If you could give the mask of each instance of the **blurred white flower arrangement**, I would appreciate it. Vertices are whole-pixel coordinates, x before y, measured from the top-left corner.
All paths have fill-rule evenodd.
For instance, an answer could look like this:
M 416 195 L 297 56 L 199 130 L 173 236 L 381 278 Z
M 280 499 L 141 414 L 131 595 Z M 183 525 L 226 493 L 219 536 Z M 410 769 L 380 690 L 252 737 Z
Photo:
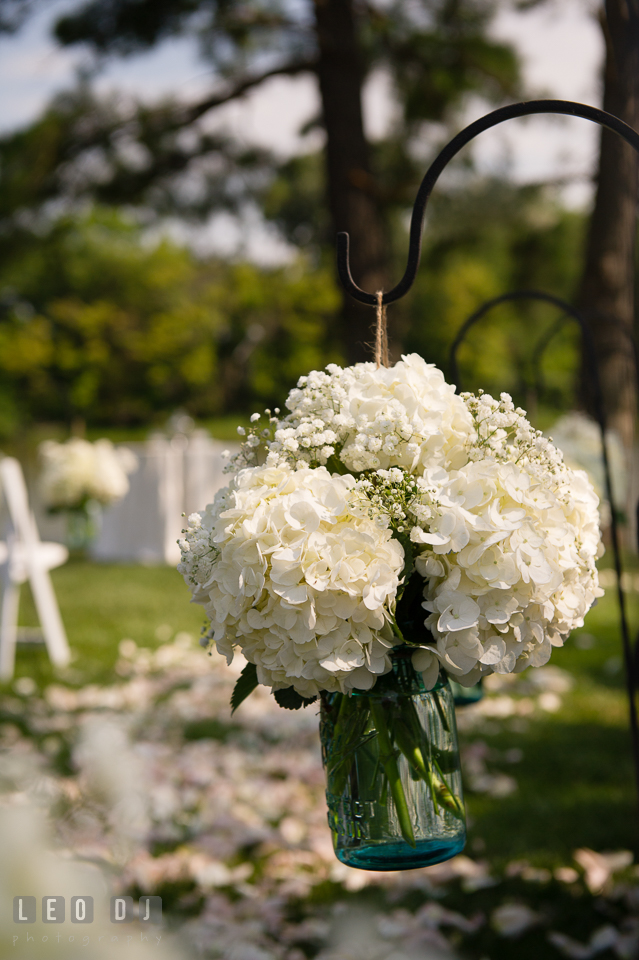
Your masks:
M 105 506 L 124 497 L 129 489 L 128 477 L 137 467 L 137 459 L 132 451 L 124 447 L 115 447 L 108 439 L 101 439 L 92 443 L 84 439 L 75 437 L 63 443 L 47 440 L 40 445 L 39 451 L 42 467 L 39 486 L 44 503 L 51 510 L 66 510 L 81 509 L 90 499 Z
M 370 689 L 389 670 L 394 646 L 414 645 L 413 663 L 431 690 L 441 669 L 466 686 L 491 673 L 508 673 L 544 664 L 601 594 L 594 562 L 601 553 L 597 496 L 584 471 L 569 469 L 558 449 L 528 422 L 506 393 L 498 401 L 483 393 L 457 395 L 438 369 L 412 354 L 389 369 L 365 362 L 343 369 L 335 365 L 301 378 L 288 397 L 286 416 L 255 414 L 240 454 L 230 462 L 237 474 L 202 513 L 190 515 L 182 541 L 180 571 L 212 623 L 203 643 L 212 643 L 230 662 L 239 648 L 253 667 L 239 680 L 234 706 L 259 683 L 271 687 L 281 705 L 296 706 L 320 693 Z
M 601 502 L 601 523 L 604 528 L 610 524 L 610 506 L 608 502 L 602 456 L 601 432 L 598 423 L 580 411 L 573 411 L 561 416 L 547 433 L 555 445 L 562 450 L 565 463 L 573 469 L 585 470 Z M 622 442 L 618 434 L 613 431 L 606 431 L 606 443 L 612 480 L 612 491 L 617 511 L 624 511 L 626 504 L 628 480 L 626 458 Z
M 116 447 L 107 439 L 100 439 L 92 443 L 82 438 L 74 437 L 63 443 L 47 439 L 39 447 L 41 466 L 39 485 L 41 497 L 50 513 L 67 513 L 67 542 L 70 549 L 84 550 L 98 533 L 101 523 L 101 512 L 103 507 L 124 497 L 129 489 L 128 475 L 137 470 L 138 462 L 134 453 L 125 447 Z

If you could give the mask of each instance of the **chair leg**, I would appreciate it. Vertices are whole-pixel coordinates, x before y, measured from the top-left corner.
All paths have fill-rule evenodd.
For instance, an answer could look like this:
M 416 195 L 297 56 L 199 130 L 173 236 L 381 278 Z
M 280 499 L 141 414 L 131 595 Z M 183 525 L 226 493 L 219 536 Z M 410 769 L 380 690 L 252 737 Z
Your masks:
M 37 561 L 32 561 L 28 566 L 30 584 L 49 656 L 53 664 L 57 666 L 67 666 L 71 657 L 69 646 L 58 605 L 49 574 Z
M 2 595 L 2 606 L 0 614 L 0 680 L 7 681 L 13 677 L 15 664 L 15 653 L 17 638 L 20 586 L 10 580 L 8 576 L 4 579 Z

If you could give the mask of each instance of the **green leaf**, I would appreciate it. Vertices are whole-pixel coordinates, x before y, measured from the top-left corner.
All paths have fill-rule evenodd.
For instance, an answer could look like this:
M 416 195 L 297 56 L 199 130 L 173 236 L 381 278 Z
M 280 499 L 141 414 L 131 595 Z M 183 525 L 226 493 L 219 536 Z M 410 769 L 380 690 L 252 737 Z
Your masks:
M 401 576 L 404 581 L 404 586 L 407 584 L 414 570 L 413 549 L 413 545 L 408 533 L 393 530 L 393 537 L 399 541 L 404 551 L 404 565 Z
M 433 746 L 432 751 L 433 757 L 439 769 L 442 774 L 451 774 L 457 771 L 459 767 L 459 759 L 456 750 L 443 750 Z
M 394 634 L 401 643 L 404 644 L 407 642 L 404 636 L 402 631 L 398 625 L 395 617 L 391 617 L 391 627 Z
M 274 691 L 274 697 L 279 706 L 291 710 L 296 710 L 309 705 L 316 701 L 318 697 L 306 698 L 302 697 L 292 686 L 287 688 Z
M 421 605 L 423 600 L 424 579 L 417 571 L 413 571 L 407 582 L 405 582 L 403 591 L 396 604 L 395 611 L 395 618 L 398 630 L 402 634 L 405 643 L 416 645 L 426 645 L 434 643 L 434 639 L 429 630 L 425 627 L 424 622 L 427 615 Z
M 338 454 L 333 454 L 326 460 L 326 469 L 333 474 L 345 475 L 350 472 L 343 462 L 340 459 Z
M 231 713 L 233 713 L 258 685 L 257 671 L 255 664 L 249 662 L 242 671 L 235 685 L 231 698 Z

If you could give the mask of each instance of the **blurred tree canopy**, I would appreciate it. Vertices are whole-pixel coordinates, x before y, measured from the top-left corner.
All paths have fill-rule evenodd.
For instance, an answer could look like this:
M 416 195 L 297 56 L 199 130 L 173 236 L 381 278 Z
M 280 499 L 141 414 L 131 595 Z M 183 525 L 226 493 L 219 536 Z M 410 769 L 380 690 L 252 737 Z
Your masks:
M 112 209 L 97 208 L 82 215 L 57 219 L 45 235 L 24 237 L 0 270 L 0 434 L 7 435 L 31 421 L 72 421 L 79 417 L 94 425 L 142 425 L 161 421 L 178 406 L 199 419 L 279 405 L 301 373 L 344 359 L 327 338 L 328 320 L 339 310 L 339 295 L 330 266 L 303 256 L 289 266 L 268 270 L 250 263 L 203 259 L 166 238 L 152 242 L 142 228 Z M 412 296 L 397 307 L 396 323 L 402 327 L 405 345 L 446 370 L 452 330 L 483 300 L 529 281 L 567 295 L 575 280 L 584 219 L 540 198 L 538 190 L 504 189 L 503 183 L 489 181 L 439 196 L 432 209 L 423 265 Z M 519 402 L 529 403 L 533 378 L 526 365 L 543 328 L 554 324 L 554 314 L 536 304 L 505 306 L 471 338 L 460 357 L 464 386 L 512 390 Z M 573 376 L 578 363 L 578 342 L 569 327 L 554 339 L 545 366 L 548 389 L 539 400 L 570 407 Z
M 423 171 L 423 147 L 441 140 L 442 128 L 472 94 L 494 102 L 520 94 L 518 60 L 512 47 L 491 37 L 488 30 L 499 0 L 393 0 L 384 3 L 345 0 L 79 0 L 57 22 L 54 33 L 61 44 L 82 44 L 95 54 L 96 63 L 150 49 L 170 37 L 194 37 L 211 72 L 211 92 L 191 101 L 173 99 L 151 105 L 95 96 L 86 76 L 76 89 L 56 98 L 38 123 L 0 141 L 0 225 L 61 198 L 68 201 L 89 195 L 100 203 L 141 205 L 162 214 L 169 212 L 198 217 L 223 208 L 236 210 L 249 200 L 267 201 L 270 215 L 296 238 L 332 243 L 338 229 L 351 233 L 353 269 L 357 281 L 368 289 L 379 289 L 388 281 L 393 217 L 410 202 Z M 281 182 L 291 174 L 291 165 L 269 152 L 248 146 L 209 123 L 217 109 L 276 77 L 309 74 L 316 78 L 322 113 L 314 122 L 326 132 L 323 158 L 307 158 L 322 176 L 311 210 L 300 210 L 294 194 L 282 195 Z M 380 69 L 388 75 L 396 102 L 396 118 L 385 142 L 374 149 L 366 136 L 362 112 L 362 89 L 367 77 Z M 347 299 L 342 300 L 341 323 L 335 319 L 329 333 L 349 361 L 365 358 L 371 311 Z M 0 0 L 0 23 L 6 27 L 38 6 L 35 0 Z M 294 169 L 304 176 L 304 160 Z
M 266 271 L 251 265 L 197 260 L 190 251 L 165 239 L 152 245 L 144 239 L 139 228 L 113 210 L 98 210 L 80 217 L 58 219 L 48 234 L 27 245 L 0 272 L 0 432 L 7 435 L 19 425 L 36 420 L 70 422 L 79 417 L 95 424 L 142 424 L 157 421 L 181 406 L 197 417 L 209 417 L 227 409 L 246 410 L 250 404 L 277 403 L 284 388 L 309 368 L 323 364 L 328 356 L 324 347 L 326 318 L 336 310 L 338 295 L 329 271 L 320 269 L 309 272 L 303 260 L 284 269 Z
M 372 311 L 344 301 L 331 268 L 336 230 L 351 233 L 354 279 L 368 289 L 378 289 L 402 274 L 406 244 L 406 216 L 423 171 L 472 95 L 496 103 L 523 94 L 515 50 L 489 35 L 498 0 L 295 0 L 75 0 L 55 26 L 60 44 L 85 44 L 98 64 L 152 48 L 170 37 L 195 37 L 210 69 L 210 92 L 196 100 L 170 99 L 151 104 L 97 95 L 86 73 L 75 88 L 56 97 L 34 125 L 0 139 L 0 287 L 4 288 L 0 343 L 4 429 L 28 419 L 86 419 L 95 423 L 145 423 L 180 405 L 199 417 L 279 404 L 299 374 L 329 362 L 367 359 Z M 445 369 L 454 331 L 482 300 L 517 287 L 540 287 L 570 299 L 578 278 L 584 218 L 561 210 L 542 186 L 514 188 L 505 177 L 483 180 L 473 177 L 470 150 L 439 185 L 430 205 L 422 266 L 413 293 L 389 311 L 393 345 L 416 350 Z M 287 159 L 234 138 L 214 121 L 218 109 L 277 76 L 314 75 L 322 111 L 311 123 L 325 131 L 324 150 Z M 168 240 L 152 245 L 144 228 L 170 214 L 197 221 L 219 210 L 238 212 L 255 203 L 266 219 L 304 255 L 289 267 L 276 270 L 197 257 Z M 464 386 L 511 390 L 522 404 L 538 402 L 530 361 L 543 330 L 557 319 L 544 305 L 521 304 L 501 307 L 468 341 L 460 357 Z M 569 325 L 554 337 L 545 358 L 547 401 L 564 408 L 571 404 L 579 347 Z M 384 138 L 370 143 L 364 128 L 361 103 L 364 82 L 378 70 L 387 74 L 396 104 L 395 120 Z M 0 29 L 15 28 L 40 0 L 0 0 Z
M 544 187 L 515 187 L 495 178 L 477 182 L 471 186 L 439 193 L 432 197 L 421 268 L 410 296 L 396 305 L 406 350 L 414 350 L 449 373 L 449 353 L 454 334 L 482 303 L 512 290 L 535 289 L 547 290 L 569 301 L 579 275 L 585 216 L 562 209 Z M 458 355 L 460 388 L 476 390 L 480 387 L 496 395 L 506 389 L 535 417 L 539 413 L 544 427 L 559 411 L 574 407 L 575 376 L 579 365 L 580 337 L 574 323 L 561 323 L 561 311 L 540 302 L 520 301 L 495 307 L 468 335 Z

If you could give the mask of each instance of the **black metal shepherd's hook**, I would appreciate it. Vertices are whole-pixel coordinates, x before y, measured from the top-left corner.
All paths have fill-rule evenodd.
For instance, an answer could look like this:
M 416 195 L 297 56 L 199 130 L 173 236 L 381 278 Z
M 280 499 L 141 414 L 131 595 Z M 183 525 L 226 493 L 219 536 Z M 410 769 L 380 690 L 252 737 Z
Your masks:
M 458 133 L 441 151 L 430 166 L 418 190 L 411 218 L 407 264 L 404 275 L 397 285 L 381 297 L 383 306 L 396 301 L 407 293 L 414 283 L 420 259 L 424 216 L 427 204 L 436 182 L 447 165 L 463 147 L 484 131 L 507 120 L 531 115 L 554 114 L 573 116 L 592 121 L 618 134 L 639 154 L 639 134 L 628 125 L 613 115 L 588 105 L 562 100 L 536 100 L 510 105 L 496 110 L 477 120 Z M 605 418 L 596 357 L 590 330 L 579 313 L 571 306 L 548 294 L 540 294 L 538 299 L 544 299 L 564 309 L 580 326 L 593 381 L 596 415 L 602 434 L 603 456 L 607 493 L 611 507 L 611 537 L 616 570 L 622 639 L 628 695 L 633 759 L 639 800 L 639 731 L 635 698 L 637 683 L 637 669 L 628 626 L 624 594 L 621 581 L 622 565 L 617 525 L 613 503 L 610 472 L 605 439 Z M 339 277 L 345 289 L 357 301 L 372 306 L 378 305 L 378 297 L 361 289 L 354 281 L 350 270 L 348 233 L 340 232 L 337 236 L 337 264 Z M 522 298 L 520 293 L 505 295 L 485 305 L 467 321 L 457 338 L 488 309 L 504 300 Z
M 400 282 L 391 290 L 383 295 L 382 301 L 384 305 L 397 301 L 409 291 L 415 279 L 421 255 L 422 230 L 425 211 L 432 189 L 446 166 L 460 150 L 480 133 L 507 120 L 536 114 L 559 114 L 578 117 L 592 121 L 617 133 L 639 153 L 639 134 L 628 125 L 611 114 L 587 105 L 561 100 L 536 100 L 511 105 L 498 109 L 475 121 L 454 137 L 442 150 L 431 165 L 423 179 L 418 191 L 411 218 L 409 248 L 406 271 Z M 377 304 L 376 295 L 362 290 L 353 280 L 350 269 L 348 233 L 340 232 L 337 236 L 337 263 L 340 279 L 347 292 L 361 303 L 373 306 Z

